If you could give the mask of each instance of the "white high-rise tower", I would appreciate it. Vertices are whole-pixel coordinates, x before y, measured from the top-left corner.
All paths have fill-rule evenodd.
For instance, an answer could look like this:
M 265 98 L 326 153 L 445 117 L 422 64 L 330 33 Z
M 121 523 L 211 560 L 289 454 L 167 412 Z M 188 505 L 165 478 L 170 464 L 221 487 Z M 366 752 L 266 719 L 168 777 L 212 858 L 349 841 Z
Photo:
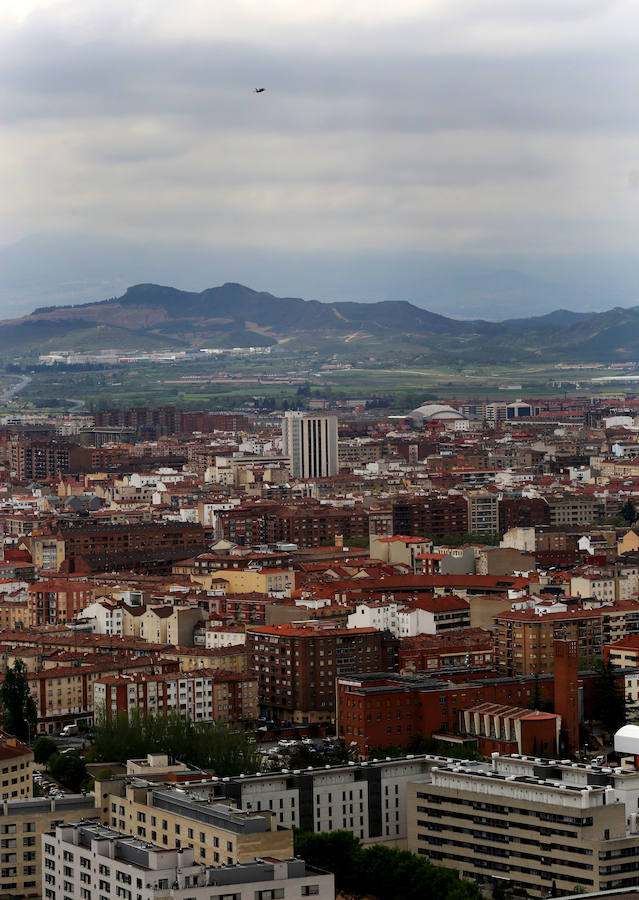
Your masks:
M 338 474 L 339 469 L 338 456 L 338 434 L 337 417 L 333 415 L 317 415 L 294 411 L 285 413 L 282 425 L 283 445 L 284 455 L 290 457 L 290 472 L 293 477 L 302 478 L 331 477 Z

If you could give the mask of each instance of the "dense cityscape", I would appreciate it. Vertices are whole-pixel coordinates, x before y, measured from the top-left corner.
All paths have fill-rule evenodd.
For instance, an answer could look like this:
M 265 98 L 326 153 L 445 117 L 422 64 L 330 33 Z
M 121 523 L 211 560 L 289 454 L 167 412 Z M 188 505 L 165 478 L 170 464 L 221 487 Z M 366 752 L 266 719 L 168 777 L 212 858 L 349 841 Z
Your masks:
M 639 900 L 639 115 L 639 4 L 630 0 L 388 0 L 375 1 L 1 0 L 0 22 L 0 900 Z
M 430 401 L 400 417 L 361 398 L 280 413 L 255 410 L 217 412 L 141 407 L 56 416 L 14 413 L 0 424 L 0 516 L 3 533 L 0 590 L 3 734 L 0 892 L 45 897 L 133 896 L 155 898 L 347 896 L 392 896 L 362 874 L 376 865 L 396 870 L 400 852 L 417 867 L 404 897 L 446 875 L 436 896 L 563 896 L 632 888 L 639 872 L 639 738 L 639 532 L 633 528 L 639 494 L 638 397 Z

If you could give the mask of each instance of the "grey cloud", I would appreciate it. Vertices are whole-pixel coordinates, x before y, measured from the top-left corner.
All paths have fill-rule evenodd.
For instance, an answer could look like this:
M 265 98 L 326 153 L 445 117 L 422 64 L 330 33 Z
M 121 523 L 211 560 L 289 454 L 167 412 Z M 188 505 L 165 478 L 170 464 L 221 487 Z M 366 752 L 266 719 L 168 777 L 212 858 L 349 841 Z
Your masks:
M 113 27 L 94 27 L 91 39 L 59 26 L 54 17 L 36 18 L 5 39 L 0 56 L 0 176 L 5 182 L 0 237 L 58 228 L 119 234 L 139 241 L 150 235 L 170 241 L 204 240 L 227 248 L 268 247 L 281 253 L 346 248 L 354 254 L 381 247 L 416 250 L 468 248 L 483 253 L 505 250 L 528 252 L 626 248 L 639 222 L 632 173 L 637 169 L 639 65 L 631 27 L 614 47 L 616 4 L 599 0 L 448 0 L 438 21 L 416 14 L 349 27 L 326 22 L 259 31 L 259 23 L 242 35 L 156 36 L 127 28 L 120 8 Z M 268 88 L 262 96 L 251 93 L 256 84 Z
M 483 57 L 368 53 L 365 48 L 355 48 L 346 56 L 328 51 L 302 52 L 293 47 L 276 52 L 255 46 L 222 44 L 149 47 L 105 43 L 79 48 L 51 40 L 7 51 L 0 63 L 3 86 L 0 114 L 5 122 L 51 117 L 163 115 L 188 119 L 194 128 L 297 131 L 315 131 L 342 127 L 415 131 L 495 126 L 526 131 L 541 129 L 636 130 L 639 125 L 639 106 L 634 102 L 639 88 L 639 73 L 634 52 L 580 52 L 519 58 L 487 59 Z M 267 84 L 266 95 L 250 96 L 252 86 Z

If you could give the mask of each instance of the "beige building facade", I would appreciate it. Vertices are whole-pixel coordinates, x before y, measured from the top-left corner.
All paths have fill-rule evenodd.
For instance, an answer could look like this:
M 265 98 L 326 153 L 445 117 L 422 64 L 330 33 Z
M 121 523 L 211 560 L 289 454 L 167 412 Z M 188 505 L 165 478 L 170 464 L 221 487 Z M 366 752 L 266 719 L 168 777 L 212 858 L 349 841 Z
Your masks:
M 251 862 L 256 858 L 272 857 L 287 858 L 293 856 L 293 834 L 291 830 L 279 827 L 276 814 L 269 811 L 257 812 L 240 810 L 223 801 L 213 802 L 198 798 L 196 789 L 170 785 L 154 786 L 148 782 L 136 781 L 127 784 L 124 778 L 95 783 L 95 804 L 97 812 L 104 824 L 167 848 L 193 847 L 197 862 L 207 865 L 219 865 Z
M 408 848 L 435 863 L 458 869 L 463 878 L 475 881 L 487 891 L 500 884 L 525 891 L 527 897 L 548 897 L 554 889 L 557 896 L 635 886 L 639 869 L 639 832 L 636 813 L 639 790 L 639 773 L 528 757 L 494 755 L 492 764 L 474 766 L 450 760 L 432 769 L 428 777 L 408 785 Z
M 69 823 L 95 814 L 93 795 L 66 795 L 61 799 L 37 798 L 4 801 L 0 806 L 0 893 L 28 897 L 42 897 L 42 863 L 41 844 L 42 836 L 52 828 L 55 822 Z

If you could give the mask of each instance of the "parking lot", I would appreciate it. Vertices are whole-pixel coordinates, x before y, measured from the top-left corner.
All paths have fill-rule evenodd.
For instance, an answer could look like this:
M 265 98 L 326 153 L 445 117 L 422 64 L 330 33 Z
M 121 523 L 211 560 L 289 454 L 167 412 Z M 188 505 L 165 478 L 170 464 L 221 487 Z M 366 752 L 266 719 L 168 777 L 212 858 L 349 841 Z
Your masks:
M 64 796 L 67 792 L 60 784 L 55 781 L 45 769 L 38 769 L 34 768 L 33 778 L 34 782 L 42 791 L 43 795 L 49 797 L 55 797 Z

